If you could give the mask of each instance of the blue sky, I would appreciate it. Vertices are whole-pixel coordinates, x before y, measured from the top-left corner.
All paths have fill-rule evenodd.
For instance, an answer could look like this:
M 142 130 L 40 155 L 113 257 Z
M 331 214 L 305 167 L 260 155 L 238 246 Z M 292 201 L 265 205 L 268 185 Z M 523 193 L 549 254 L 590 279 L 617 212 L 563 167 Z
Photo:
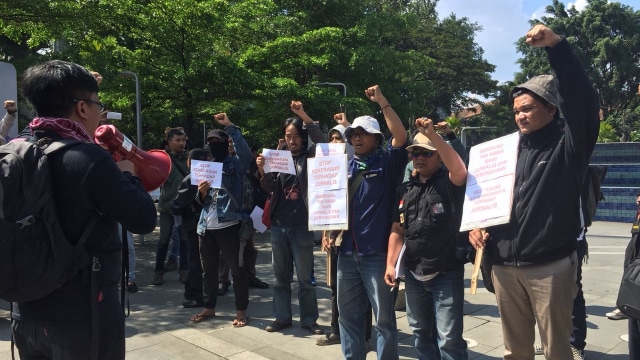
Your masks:
M 476 41 L 484 50 L 484 58 L 489 62 L 496 65 L 496 70 L 491 77 L 501 83 L 513 79 L 513 74 L 519 71 L 519 67 L 515 62 L 520 56 L 515 47 L 515 42 L 529 30 L 528 20 L 541 17 L 544 13 L 544 8 L 552 4 L 552 0 L 439 0 L 437 7 L 438 14 L 441 18 L 446 17 L 453 13 L 459 18 L 466 17 L 471 21 L 477 23 L 483 27 L 483 31 L 476 34 Z M 573 4 L 580 10 L 586 6 L 587 0 L 575 0 L 571 1 L 561 0 L 567 7 Z M 618 0 L 618 2 L 631 6 L 635 11 L 640 10 L 640 0 Z

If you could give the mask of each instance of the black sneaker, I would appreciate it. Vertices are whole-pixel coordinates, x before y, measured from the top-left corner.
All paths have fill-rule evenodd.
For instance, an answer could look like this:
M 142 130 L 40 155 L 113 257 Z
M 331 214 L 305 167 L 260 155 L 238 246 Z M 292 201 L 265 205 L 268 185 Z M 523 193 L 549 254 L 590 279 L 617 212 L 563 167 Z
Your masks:
M 331 333 L 324 336 L 326 337 L 321 338 L 316 341 L 316 345 L 321 346 L 340 344 L 340 334 Z
M 307 330 L 314 334 L 319 335 L 325 334 L 324 333 L 324 332 L 320 326 L 316 323 L 313 323 L 313 324 L 305 326 L 302 326 L 302 328 Z
M 292 322 L 287 322 L 287 323 L 276 320 L 270 325 L 264 329 L 268 332 L 277 332 L 290 327 L 292 326 Z

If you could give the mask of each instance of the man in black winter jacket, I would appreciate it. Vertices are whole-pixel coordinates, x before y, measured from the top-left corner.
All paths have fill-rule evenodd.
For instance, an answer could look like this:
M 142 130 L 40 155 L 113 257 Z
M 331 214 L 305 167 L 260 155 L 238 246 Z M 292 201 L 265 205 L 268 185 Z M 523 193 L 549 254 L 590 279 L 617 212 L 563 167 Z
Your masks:
M 504 359 L 529 359 L 534 357 L 534 327 L 537 320 L 546 359 L 572 359 L 573 355 L 569 340 L 572 330 L 572 308 L 576 290 L 576 238 L 580 230 L 579 205 L 580 190 L 599 130 L 598 99 L 588 78 L 566 39 L 556 34 L 545 25 L 538 24 L 526 34 L 526 42 L 533 47 L 544 47 L 554 74 L 535 77 L 513 89 L 510 93 L 516 121 L 521 133 L 517 162 L 511 218 L 508 224 L 488 227 L 484 236 L 478 228 L 470 232 L 469 239 L 474 248 L 485 247 L 488 257 L 493 263 L 493 277 L 501 319 L 505 348 Z M 562 129 L 557 122 L 561 111 L 567 125 Z

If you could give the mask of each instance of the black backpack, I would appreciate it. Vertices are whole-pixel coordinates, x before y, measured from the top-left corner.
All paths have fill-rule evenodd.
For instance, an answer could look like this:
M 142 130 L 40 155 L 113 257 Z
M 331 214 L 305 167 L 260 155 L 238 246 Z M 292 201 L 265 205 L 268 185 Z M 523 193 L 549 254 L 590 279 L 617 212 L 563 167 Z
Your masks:
M 638 241 L 639 231 L 632 231 L 632 237 L 625 252 L 624 271 L 620 286 L 616 303 L 618 309 L 628 316 L 633 319 L 640 320 L 640 244 Z
M 584 226 L 587 227 L 591 226 L 593 218 L 596 212 L 598 203 L 605 199 L 601 190 L 601 183 L 604 179 L 607 171 L 607 166 L 601 166 L 589 165 L 588 167 L 583 185 L 581 198 L 582 204 L 582 211 L 584 219 Z
M 93 225 L 88 225 L 76 245 L 71 244 L 61 229 L 54 202 L 50 171 L 49 155 L 65 147 L 77 145 L 80 141 L 67 139 L 52 141 L 44 137 L 36 142 L 30 140 L 16 141 L 0 146 L 0 299 L 15 302 L 26 302 L 44 297 L 58 288 L 84 268 L 88 268 L 91 259 L 83 246 Z

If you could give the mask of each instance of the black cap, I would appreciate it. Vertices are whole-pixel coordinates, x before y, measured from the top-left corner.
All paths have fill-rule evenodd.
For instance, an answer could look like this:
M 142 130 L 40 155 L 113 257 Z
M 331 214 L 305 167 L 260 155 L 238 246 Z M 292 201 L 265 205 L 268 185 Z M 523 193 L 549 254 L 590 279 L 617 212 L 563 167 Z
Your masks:
M 228 136 L 228 135 L 224 130 L 220 129 L 214 129 L 209 132 L 207 136 L 207 141 L 208 141 L 212 138 L 216 138 L 224 141 L 227 142 L 229 137 Z

